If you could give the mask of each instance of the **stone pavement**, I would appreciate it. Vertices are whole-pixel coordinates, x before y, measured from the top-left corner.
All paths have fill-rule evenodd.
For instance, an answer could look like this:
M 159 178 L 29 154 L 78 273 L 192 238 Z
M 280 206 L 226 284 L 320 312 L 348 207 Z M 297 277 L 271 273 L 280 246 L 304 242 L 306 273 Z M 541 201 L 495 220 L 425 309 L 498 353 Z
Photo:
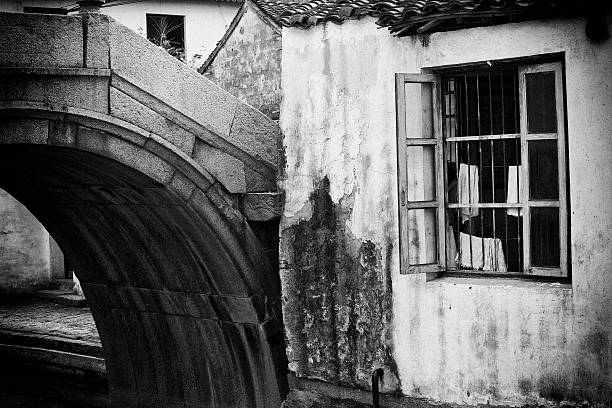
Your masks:
M 56 304 L 48 300 L 27 296 L 12 297 L 0 297 L 0 330 L 46 335 L 73 340 L 77 340 L 100 345 L 100 339 L 92 316 L 88 307 L 72 307 Z
M 42 408 L 67 408 L 71 406 L 59 403 L 46 401 L 44 399 L 33 396 L 26 396 L 12 393 L 8 391 L 0 389 L 0 403 L 3 408 L 35 408 L 33 407 Z
M 105 367 L 100 341 L 93 318 L 88 307 L 72 307 L 62 304 L 58 304 L 51 300 L 28 295 L 0 295 L 0 378 L 4 378 L 0 385 L 0 408 L 23 408 L 30 407 L 49 408 L 104 407 L 108 405 L 108 390 Z

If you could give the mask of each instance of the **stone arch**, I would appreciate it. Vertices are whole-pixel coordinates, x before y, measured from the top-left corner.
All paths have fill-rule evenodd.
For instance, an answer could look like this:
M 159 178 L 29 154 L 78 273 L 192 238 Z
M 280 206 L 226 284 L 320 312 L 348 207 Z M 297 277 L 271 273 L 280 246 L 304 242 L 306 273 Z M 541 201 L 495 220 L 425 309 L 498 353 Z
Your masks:
M 131 407 L 279 407 L 286 391 L 279 279 L 266 259 L 260 244 L 231 196 L 212 176 L 190 157 L 167 141 L 134 125 L 109 116 L 71 107 L 58 108 L 33 104 L 13 105 L 2 108 L 0 115 L 0 186 L 26 205 L 52 234 L 75 263 L 101 337 L 107 365 L 111 406 Z

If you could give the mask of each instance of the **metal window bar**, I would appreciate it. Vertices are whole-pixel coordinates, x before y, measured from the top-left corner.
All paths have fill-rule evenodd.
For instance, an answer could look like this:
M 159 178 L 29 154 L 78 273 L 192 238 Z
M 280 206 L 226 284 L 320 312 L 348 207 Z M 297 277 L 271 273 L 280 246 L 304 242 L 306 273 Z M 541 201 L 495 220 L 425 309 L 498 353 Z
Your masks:
M 455 218 L 457 226 L 454 238 L 457 250 L 456 263 L 456 269 L 461 269 L 461 265 L 460 265 L 462 253 L 462 249 L 460 245 L 460 226 L 461 210 L 455 210 Z M 461 98 L 460 92 L 462 92 L 456 77 L 452 80 L 454 80 L 456 92 L 459 92 L 455 95 L 456 100 L 455 104 L 457 113 L 457 123 L 455 126 L 455 136 L 458 136 L 462 133 L 459 129 L 459 125 L 464 123 L 459 119 L 462 118 L 463 112 L 462 104 L 456 102 Z M 454 142 L 456 160 L 455 163 L 456 170 L 455 172 L 457 179 L 456 194 L 458 203 L 459 174 L 459 164 L 460 160 L 459 151 L 459 142 Z
M 478 180 L 479 198 L 481 200 L 484 200 L 483 187 L 484 177 L 483 166 L 482 145 L 482 141 L 478 141 L 478 151 L 479 155 L 478 166 L 477 165 L 479 178 Z M 476 89 L 477 111 L 477 121 L 478 135 L 481 136 L 482 134 L 481 121 L 482 123 L 480 104 L 481 106 L 480 95 L 480 74 L 476 74 Z M 480 238 L 481 250 L 484 258 L 485 249 L 484 244 L 484 210 L 479 209 L 480 227 L 481 233 Z M 483 270 L 484 268 L 484 261 L 483 263 Z M 473 264 L 473 258 L 472 261 Z
M 501 127 L 502 133 L 505 133 L 505 116 L 504 93 L 504 84 L 503 77 L 504 77 L 503 73 L 504 72 L 500 73 L 501 108 Z M 503 183 L 504 189 L 502 190 L 506 193 L 508 190 L 508 180 L 507 178 L 508 174 L 506 164 L 506 141 L 502 141 L 503 172 Z M 508 259 L 509 250 L 508 231 L 508 218 L 507 211 L 504 211 L 504 229 L 505 233 L 504 240 L 506 249 L 505 254 L 505 258 Z
M 524 218 L 526 212 L 519 210 L 516 217 L 517 231 L 517 252 L 518 264 L 520 269 L 524 269 L 524 260 L 522 260 L 523 251 L 521 246 L 525 244 L 522 239 L 521 228 L 521 214 Z M 519 149 L 520 140 L 515 140 L 516 168 L 517 192 L 517 197 L 521 197 L 522 181 L 526 181 L 521 179 L 519 168 L 525 165 L 522 159 L 522 153 Z M 519 100 L 517 93 L 518 89 L 517 78 L 517 72 L 513 76 L 513 85 L 515 129 L 520 132 L 520 115 L 517 115 Z
M 469 110 L 469 97 L 467 75 L 464 75 L 465 88 L 466 116 L 466 128 L 468 132 L 470 131 Z M 468 202 L 471 201 L 471 193 L 470 167 L 471 157 L 470 146 L 470 142 L 467 142 L 467 162 L 468 194 Z M 472 228 L 472 222 L 471 211 L 468 211 L 468 226 L 470 234 L 469 247 L 470 259 L 470 263 L 473 267 L 473 252 L 471 236 Z
M 492 139 L 490 142 L 491 170 L 492 196 L 492 202 L 495 203 L 496 202 L 495 195 L 495 166 L 494 159 L 495 155 L 494 150 L 494 143 Z M 489 105 L 489 117 L 490 133 L 493 133 L 493 116 L 492 93 L 492 89 L 491 74 L 489 71 L 488 76 Z M 492 212 L 493 240 L 497 239 L 496 226 L 496 213 L 494 208 Z M 494 245 L 494 257 L 496 261 L 498 260 L 497 245 Z
M 445 107 L 443 113 L 444 121 L 445 125 L 443 129 L 443 137 L 446 138 L 452 137 L 456 120 L 454 106 L 452 105 L 454 96 L 454 86 L 452 86 L 452 79 L 448 78 L 444 83 L 444 95 Z M 444 149 L 445 164 L 453 161 L 453 149 Z M 445 222 L 444 224 L 445 238 L 448 244 L 450 238 L 454 238 L 448 236 L 448 230 L 445 225 L 449 224 L 448 215 L 445 210 L 445 217 L 444 215 Z M 444 188 L 444 198 L 445 206 L 449 201 L 449 188 Z M 449 269 L 451 260 L 446 256 L 446 263 L 445 267 Z M 447 250 L 447 254 L 449 256 L 448 248 Z

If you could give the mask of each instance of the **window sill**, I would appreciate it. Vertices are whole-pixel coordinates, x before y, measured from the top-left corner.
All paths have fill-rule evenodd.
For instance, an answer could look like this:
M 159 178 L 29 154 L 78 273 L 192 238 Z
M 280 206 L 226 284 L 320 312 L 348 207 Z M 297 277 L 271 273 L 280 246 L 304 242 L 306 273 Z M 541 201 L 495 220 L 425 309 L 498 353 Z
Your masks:
M 472 274 L 463 274 L 459 276 L 453 276 L 448 273 L 444 274 L 440 274 L 436 277 L 428 278 L 426 285 L 434 285 L 443 286 L 454 285 L 469 286 L 469 290 L 473 286 L 483 286 L 500 288 L 505 287 L 530 289 L 537 291 L 562 291 L 571 293 L 572 289 L 572 284 L 566 280 L 562 282 L 556 281 L 552 281 L 549 279 L 538 279 L 538 277 L 521 278 L 513 277 L 507 277 L 501 278 L 496 276 L 492 276 Z

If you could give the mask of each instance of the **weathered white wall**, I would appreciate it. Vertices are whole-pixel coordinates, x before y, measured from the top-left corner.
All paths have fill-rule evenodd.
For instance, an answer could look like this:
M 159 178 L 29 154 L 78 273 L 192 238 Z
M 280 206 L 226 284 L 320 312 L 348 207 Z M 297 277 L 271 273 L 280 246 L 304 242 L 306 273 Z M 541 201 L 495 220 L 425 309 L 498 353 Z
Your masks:
M 230 3 L 221 1 L 191 0 L 168 1 L 158 0 L 147 0 L 109 6 L 101 8 L 101 13 L 108 15 L 122 24 L 144 36 L 146 35 L 146 14 L 157 14 L 180 15 L 185 16 L 185 55 L 186 63 L 194 67 L 199 67 L 212 51 L 227 29 L 239 8 L 240 3 Z M 74 5 L 75 1 L 63 0 L 23 0 L 23 7 L 57 7 L 69 5 Z
M 50 262 L 49 236 L 47 232 L 37 220 L 24 206 L 3 190 L 0 190 L 0 292 L 21 292 L 28 291 L 37 286 L 48 284 L 51 279 Z
M 281 125 L 285 136 L 286 174 L 281 183 L 287 198 L 280 234 L 313 214 L 309 196 L 324 176 L 329 177 L 332 202 L 350 206 L 346 227 L 356 239 L 371 241 L 384 252 L 390 247 L 393 290 L 393 347 L 403 394 L 455 403 L 521 404 L 554 399 L 612 401 L 612 236 L 612 81 L 612 40 L 596 45 L 584 37 L 584 20 L 554 20 L 529 22 L 440 33 L 420 38 L 394 38 L 368 18 L 339 25 L 328 24 L 307 30 L 283 29 Z M 565 52 L 570 194 L 572 283 L 567 285 L 510 280 L 448 277 L 427 282 L 424 275 L 399 275 L 394 72 L 419 72 L 423 68 L 496 59 L 528 56 L 553 52 Z

